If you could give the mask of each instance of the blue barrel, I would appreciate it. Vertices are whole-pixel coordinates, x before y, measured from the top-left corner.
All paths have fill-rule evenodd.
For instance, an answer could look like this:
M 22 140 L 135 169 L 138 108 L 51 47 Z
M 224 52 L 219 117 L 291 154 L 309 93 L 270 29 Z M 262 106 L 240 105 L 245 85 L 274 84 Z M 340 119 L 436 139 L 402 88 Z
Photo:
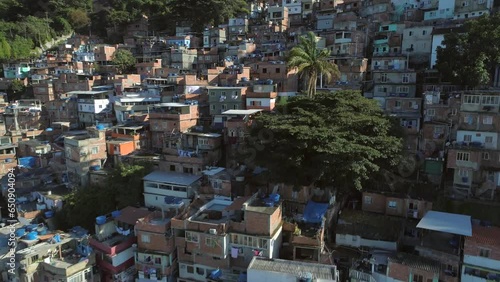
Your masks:
M 16 237 L 21 237 L 25 235 L 26 231 L 24 228 L 19 228 L 21 229 L 17 229 L 15 233 Z
M 100 124 L 96 126 L 96 129 L 99 130 L 104 130 L 105 128 L 105 126 L 101 124 Z
M 121 215 L 121 211 L 117 210 L 118 211 L 114 211 L 111 213 L 113 218 L 116 218 L 120 216 Z
M 47 233 L 47 228 L 45 227 L 40 227 L 36 230 L 39 236 L 40 235 L 46 235 Z
M 272 85 L 273 84 L 273 80 L 269 79 L 267 80 L 266 81 L 267 86 L 268 85 Z
M 26 236 L 26 240 L 34 240 L 38 239 L 38 233 L 35 231 L 33 231 L 29 233 Z
M 270 195 L 270 199 L 271 199 L 275 202 L 279 202 L 280 198 L 280 195 L 278 194 L 272 194 Z
M 106 217 L 104 216 L 100 216 L 96 217 L 96 223 L 99 225 L 105 224 L 106 222 Z
M 222 273 L 220 269 L 218 269 L 213 271 L 212 271 L 210 275 L 210 278 L 215 280 L 219 279 L 222 275 Z
M 48 218 L 52 218 L 54 216 L 54 212 L 52 211 L 48 211 L 44 213 L 45 217 Z
M 265 206 L 272 207 L 273 207 L 275 203 L 273 199 L 269 198 L 267 198 L 263 200 L 265 201 L 264 202 Z
M 46 131 L 48 132 L 52 132 L 54 130 L 51 128 L 47 128 Z

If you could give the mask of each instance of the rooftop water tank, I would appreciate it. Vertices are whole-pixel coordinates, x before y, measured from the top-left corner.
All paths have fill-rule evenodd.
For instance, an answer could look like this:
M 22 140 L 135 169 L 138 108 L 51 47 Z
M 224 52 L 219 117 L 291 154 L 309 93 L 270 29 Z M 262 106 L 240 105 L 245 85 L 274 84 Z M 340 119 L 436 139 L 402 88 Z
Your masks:
M 212 271 L 210 275 L 210 278 L 215 280 L 219 279 L 222 275 L 222 271 L 219 269 Z
M 276 204 L 277 201 L 278 203 L 280 199 L 280 195 L 278 194 L 270 194 L 269 198 L 273 200 Z
M 90 169 L 92 171 L 99 171 L 101 167 L 100 165 L 93 165 L 95 166 L 90 166 L 89 170 Z
M 273 207 L 275 202 L 274 201 L 274 200 L 270 198 L 266 198 L 265 200 L 264 198 L 264 205 L 269 207 Z
M 33 232 L 28 233 L 25 238 L 27 240 L 34 240 L 38 239 L 38 233 L 35 231 L 31 231 Z
M 47 128 L 46 131 L 48 132 L 52 132 L 54 130 L 51 128 Z
M 118 211 L 113 211 L 111 214 L 113 218 L 116 218 L 120 216 L 121 215 L 121 211 L 117 210 Z
M 96 126 L 96 129 L 99 130 L 104 130 L 105 128 L 105 126 L 100 124 Z
M 47 233 L 47 229 L 44 225 L 44 227 L 42 227 L 37 228 L 36 232 L 37 230 L 38 235 L 46 235 Z
M 104 216 L 100 216 L 96 217 L 96 223 L 99 225 L 105 224 L 106 222 L 106 217 Z
M 305 273 L 305 274 L 301 276 L 303 277 L 300 277 L 299 281 L 302 282 L 312 282 L 313 278 L 313 275 L 310 273 Z
M 17 229 L 15 232 L 16 237 L 21 237 L 25 235 L 26 231 L 24 228 L 19 228 L 21 229 Z
M 44 213 L 45 217 L 48 218 L 52 218 L 54 216 L 54 212 L 52 211 L 48 211 Z
M 267 86 L 268 85 L 272 85 L 273 84 L 273 80 L 269 79 L 267 80 L 266 81 Z

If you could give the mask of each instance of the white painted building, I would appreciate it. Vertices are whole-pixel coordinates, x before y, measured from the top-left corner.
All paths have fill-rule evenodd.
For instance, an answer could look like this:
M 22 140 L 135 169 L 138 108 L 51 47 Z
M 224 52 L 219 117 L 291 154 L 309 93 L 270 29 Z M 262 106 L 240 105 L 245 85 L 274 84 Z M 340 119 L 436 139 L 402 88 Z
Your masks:
M 149 108 L 155 104 L 159 104 L 161 101 L 161 97 L 145 97 L 138 94 L 134 95 L 129 94 L 124 97 L 116 97 L 114 104 L 115 116 L 119 124 L 125 123 L 130 116 L 134 114 L 141 113 L 147 113 Z
M 86 126 L 90 126 L 95 125 L 98 120 L 98 115 L 108 112 L 111 112 L 110 101 L 108 95 L 108 91 L 73 91 L 66 93 L 70 96 L 74 95 L 77 97 L 79 124 Z
M 184 173 L 159 171 L 155 171 L 144 177 L 144 199 L 146 207 L 154 207 L 161 208 L 165 206 L 165 196 L 169 196 L 173 197 L 182 198 L 185 203 L 189 204 L 192 197 L 194 197 L 199 185 L 200 176 Z

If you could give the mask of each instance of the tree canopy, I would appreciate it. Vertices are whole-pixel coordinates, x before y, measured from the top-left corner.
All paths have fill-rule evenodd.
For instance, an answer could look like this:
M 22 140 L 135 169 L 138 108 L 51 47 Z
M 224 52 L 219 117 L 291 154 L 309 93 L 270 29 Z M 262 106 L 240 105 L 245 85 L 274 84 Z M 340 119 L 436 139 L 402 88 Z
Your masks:
M 455 31 L 445 35 L 443 43 L 444 47 L 438 47 L 437 52 L 437 59 L 436 66 L 445 81 L 447 81 L 472 88 L 489 84 L 494 73 L 494 69 L 500 62 L 500 14 L 496 14 L 483 16 L 477 19 L 471 20 L 465 23 L 463 32 L 459 32 Z
M 340 73 L 337 65 L 328 61 L 331 52 L 327 49 L 319 49 L 318 44 L 318 40 L 314 32 L 309 32 L 304 36 L 300 37 L 298 45 L 292 48 L 288 56 L 287 61 L 288 67 L 297 70 L 301 77 L 305 77 L 307 80 L 307 93 L 309 97 L 313 97 L 316 93 L 316 87 L 318 75 L 324 75 L 327 81 L 340 77 Z
M 341 189 L 362 189 L 364 182 L 381 168 L 388 168 L 398 163 L 402 147 L 401 137 L 393 135 L 393 124 L 383 113 L 376 101 L 364 98 L 356 91 L 340 91 L 333 93 L 320 93 L 312 98 L 302 96 L 294 97 L 284 106 L 278 106 L 277 113 L 262 114 L 256 118 L 256 125 L 252 130 L 250 147 L 256 148 L 255 164 L 268 168 L 273 181 L 286 183 L 292 185 L 305 185 L 334 186 Z
M 135 66 L 136 60 L 132 53 L 128 50 L 124 49 L 117 49 L 112 56 L 112 61 L 113 63 L 117 68 L 120 73 L 123 73 L 130 70 L 133 70 Z
M 81 188 L 66 196 L 62 210 L 56 214 L 57 221 L 61 228 L 67 229 L 78 225 L 93 231 L 95 218 L 100 215 L 107 214 L 115 210 L 123 208 L 127 206 L 137 206 L 143 204 L 143 190 L 142 181 L 143 177 L 152 171 L 153 169 L 151 164 L 142 164 L 138 165 L 121 165 L 111 171 L 105 184 L 101 186 L 94 186 Z

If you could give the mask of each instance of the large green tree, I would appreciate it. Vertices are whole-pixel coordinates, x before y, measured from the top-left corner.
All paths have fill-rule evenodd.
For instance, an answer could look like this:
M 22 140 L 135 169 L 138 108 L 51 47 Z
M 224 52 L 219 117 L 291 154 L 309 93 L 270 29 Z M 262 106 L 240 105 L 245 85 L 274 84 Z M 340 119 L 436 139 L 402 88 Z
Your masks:
M 293 47 L 288 56 L 287 61 L 288 68 L 297 69 L 297 70 L 301 77 L 306 78 L 307 84 L 307 95 L 312 98 L 316 93 L 317 79 L 319 75 L 325 76 L 326 80 L 329 81 L 340 76 L 338 66 L 327 60 L 330 56 L 330 52 L 327 48 L 320 49 L 318 46 L 318 39 L 314 33 L 315 32 L 309 32 L 304 36 L 300 36 L 299 43 L 297 46 Z
M 294 97 L 284 106 L 279 106 L 276 113 L 262 114 L 256 118 L 256 125 L 252 131 L 250 140 L 249 151 L 255 154 L 246 161 L 252 161 L 257 165 L 263 166 L 269 169 L 272 180 L 293 185 L 317 185 L 322 186 L 333 185 L 340 189 L 362 189 L 364 183 L 382 168 L 386 169 L 398 163 L 402 149 L 401 137 L 393 135 L 394 124 L 386 117 L 374 100 L 366 99 L 356 91 L 340 91 L 333 93 L 320 93 L 312 98 L 302 96 Z
M 146 163 L 134 165 L 120 165 L 116 168 L 110 171 L 107 181 L 101 186 L 92 186 L 78 189 L 65 197 L 62 211 L 58 212 L 56 216 L 59 228 L 70 228 L 74 226 L 79 225 L 93 231 L 95 218 L 100 215 L 107 214 L 115 210 L 130 206 L 143 206 L 142 183 L 142 178 L 153 170 L 152 164 Z
M 445 81 L 449 81 L 467 87 L 472 88 L 484 85 L 488 85 L 491 81 L 495 68 L 500 62 L 500 14 L 496 14 L 483 16 L 477 19 L 471 20 L 465 23 L 463 30 L 455 31 L 445 35 L 443 43 L 444 47 L 438 47 L 437 52 L 437 59 L 436 66 Z
M 133 71 L 136 61 L 135 57 L 133 55 L 129 50 L 123 49 L 119 49 L 117 50 L 116 50 L 112 57 L 112 61 L 113 63 L 117 68 L 120 73 L 129 72 L 129 71 Z
M 231 17 L 243 16 L 249 13 L 248 9 L 248 5 L 245 0 L 171 0 L 171 7 L 172 15 L 179 21 L 188 21 L 192 23 L 192 29 L 196 32 L 202 32 L 207 24 L 217 26 L 226 22 Z

